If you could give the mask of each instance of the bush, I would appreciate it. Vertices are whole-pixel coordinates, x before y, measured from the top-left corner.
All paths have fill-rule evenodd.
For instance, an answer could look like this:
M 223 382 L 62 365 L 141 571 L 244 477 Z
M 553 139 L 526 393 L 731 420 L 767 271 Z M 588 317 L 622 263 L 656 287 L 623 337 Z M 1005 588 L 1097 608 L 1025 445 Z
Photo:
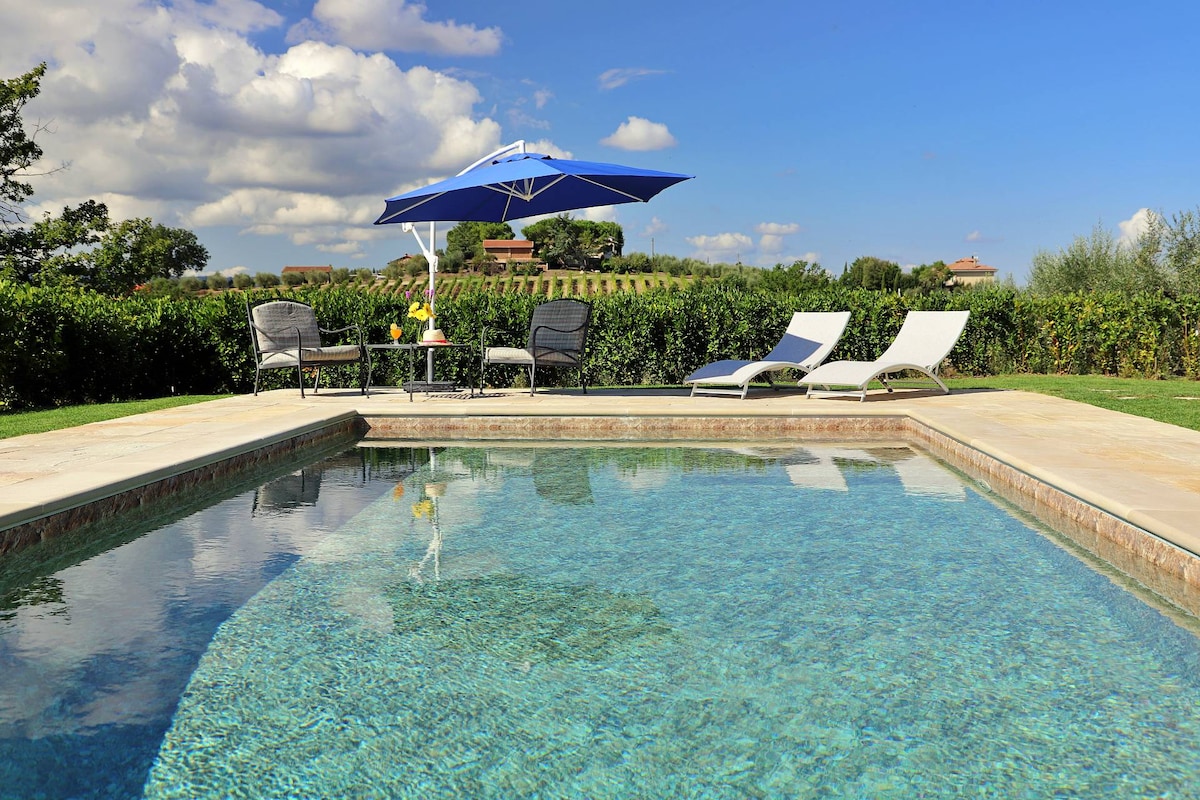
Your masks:
M 589 384 L 677 384 L 696 367 L 723 358 L 761 358 L 778 341 L 794 311 L 852 310 L 849 326 L 831 359 L 875 359 L 891 342 L 909 309 L 970 309 L 968 328 L 944 365 L 947 372 L 983 375 L 1004 372 L 1097 373 L 1137 376 L 1200 376 L 1200 296 L 1171 298 L 1158 294 L 1081 293 L 1041 296 L 1000 286 L 953 294 L 941 291 L 915 298 L 837 285 L 800 292 L 763 292 L 720 280 L 697 283 L 687 288 L 592 296 L 593 318 L 585 366 Z M 8 345 L 0 350 L 0 400 L 14 409 L 195 393 L 248 392 L 253 384 L 254 370 L 244 304 L 285 295 L 313 305 L 323 328 L 362 324 L 367 341 L 385 342 L 391 322 L 403 323 L 406 338 L 416 334 L 403 293 L 384 294 L 348 287 L 255 290 L 173 298 L 140 292 L 125 298 L 110 298 L 77 288 L 37 287 L 0 281 L 0 336 Z M 545 298 L 515 291 L 502 294 L 471 288 L 437 297 L 438 325 L 457 341 L 477 342 L 487 327 L 489 345 L 524 346 L 533 309 Z M 466 348 L 439 353 L 439 369 L 448 377 L 464 381 L 478 379 L 478 353 Z M 321 371 L 326 385 L 351 385 L 359 379 L 356 365 Z M 492 367 L 486 375 L 492 385 L 515 385 L 524 379 L 519 367 Z M 293 375 L 274 370 L 263 375 L 266 388 L 294 386 Z M 380 363 L 380 381 L 403 379 L 406 365 Z M 548 371 L 546 381 L 572 385 L 578 378 L 572 370 Z M 338 343 L 354 343 L 351 334 L 342 334 Z
M 254 286 L 256 280 L 246 273 L 236 273 L 232 279 L 232 283 L 235 288 L 242 290 L 248 289 Z
M 280 285 L 281 279 L 279 275 L 273 273 L 259 272 L 254 277 L 254 286 L 261 288 L 272 288 Z

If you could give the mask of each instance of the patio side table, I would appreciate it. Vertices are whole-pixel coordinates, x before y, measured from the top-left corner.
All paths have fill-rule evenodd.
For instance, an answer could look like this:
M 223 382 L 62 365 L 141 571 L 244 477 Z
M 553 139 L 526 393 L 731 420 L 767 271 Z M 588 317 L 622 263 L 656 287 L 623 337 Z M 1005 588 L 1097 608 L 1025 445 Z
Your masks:
M 366 390 L 369 396 L 371 384 L 372 365 L 370 351 L 397 351 L 409 353 L 409 380 L 402 385 L 403 389 L 408 392 L 412 403 L 416 392 L 458 391 L 460 387 L 456 381 L 416 381 L 416 370 L 417 354 L 428 350 L 472 348 L 472 345 L 464 343 L 409 343 L 367 344 L 368 358 L 368 368 Z M 469 386 L 471 398 L 476 392 L 472 382 Z

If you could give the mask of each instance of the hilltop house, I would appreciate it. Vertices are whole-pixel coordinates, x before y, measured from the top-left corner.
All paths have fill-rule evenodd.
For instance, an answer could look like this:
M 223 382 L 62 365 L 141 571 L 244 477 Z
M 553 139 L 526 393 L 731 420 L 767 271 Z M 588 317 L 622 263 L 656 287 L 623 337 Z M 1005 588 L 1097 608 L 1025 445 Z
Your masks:
M 484 239 L 482 245 L 486 255 L 494 257 L 497 262 L 506 264 L 510 262 L 534 262 L 533 250 L 534 246 L 532 241 L 520 240 Z
M 947 287 L 958 286 L 967 286 L 995 280 L 997 269 L 987 265 L 981 264 L 976 256 L 972 256 L 960 259 L 947 265 L 950 275 L 946 283 Z

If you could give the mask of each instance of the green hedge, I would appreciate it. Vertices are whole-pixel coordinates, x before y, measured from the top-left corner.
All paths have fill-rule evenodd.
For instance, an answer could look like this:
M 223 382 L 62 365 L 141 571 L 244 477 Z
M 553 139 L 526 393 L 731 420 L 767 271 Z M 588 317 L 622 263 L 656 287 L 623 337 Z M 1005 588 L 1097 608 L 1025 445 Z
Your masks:
M 794 310 L 852 310 L 850 326 L 831 359 L 871 359 L 893 339 L 908 309 L 970 309 L 972 318 L 946 366 L 948 372 L 982 375 L 1012 372 L 1196 377 L 1200 372 L 1200 297 L 1169 298 L 1159 295 L 1077 294 L 1041 297 L 1002 287 L 910 298 L 872 291 L 830 287 L 802 294 L 769 294 L 713 283 L 686 288 L 595 296 L 586 365 L 589 383 L 596 385 L 676 384 L 695 367 L 726 357 L 762 357 L 779 338 Z M 387 342 L 390 323 L 404 323 L 406 340 L 415 337 L 415 321 L 407 318 L 408 300 L 402 295 L 374 294 L 351 287 L 237 291 L 181 300 L 139 297 L 113 299 L 85 291 L 0 283 L 0 400 L 13 409 L 166 396 L 250 391 L 255 377 L 244 304 L 284 296 L 313 304 L 323 328 L 363 324 L 368 342 Z M 545 297 L 475 291 L 438 299 L 438 326 L 456 341 L 478 343 L 486 326 L 488 344 L 522 346 L 533 309 Z M 466 381 L 478 373 L 478 352 L 474 348 L 438 353 L 439 374 Z M 401 358 L 376 358 L 376 382 L 396 383 L 408 375 Z M 495 367 L 487 373 L 491 385 L 519 385 L 524 378 L 517 367 Z M 323 371 L 326 385 L 349 385 L 358 380 L 357 366 Z M 285 370 L 263 373 L 266 388 L 294 386 L 294 377 Z M 558 370 L 545 377 L 572 385 L 576 374 Z

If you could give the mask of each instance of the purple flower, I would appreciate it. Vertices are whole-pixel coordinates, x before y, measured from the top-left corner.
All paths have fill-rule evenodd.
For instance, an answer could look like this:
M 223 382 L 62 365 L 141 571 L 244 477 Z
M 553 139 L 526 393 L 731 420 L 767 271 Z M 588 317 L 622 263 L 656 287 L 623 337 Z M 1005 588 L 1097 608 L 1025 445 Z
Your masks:
M 407 290 L 404 292 L 404 296 L 406 300 L 411 299 L 412 292 L 411 290 Z
M 434 293 L 433 289 L 429 288 L 425 289 L 425 294 L 427 298 L 432 299 Z

